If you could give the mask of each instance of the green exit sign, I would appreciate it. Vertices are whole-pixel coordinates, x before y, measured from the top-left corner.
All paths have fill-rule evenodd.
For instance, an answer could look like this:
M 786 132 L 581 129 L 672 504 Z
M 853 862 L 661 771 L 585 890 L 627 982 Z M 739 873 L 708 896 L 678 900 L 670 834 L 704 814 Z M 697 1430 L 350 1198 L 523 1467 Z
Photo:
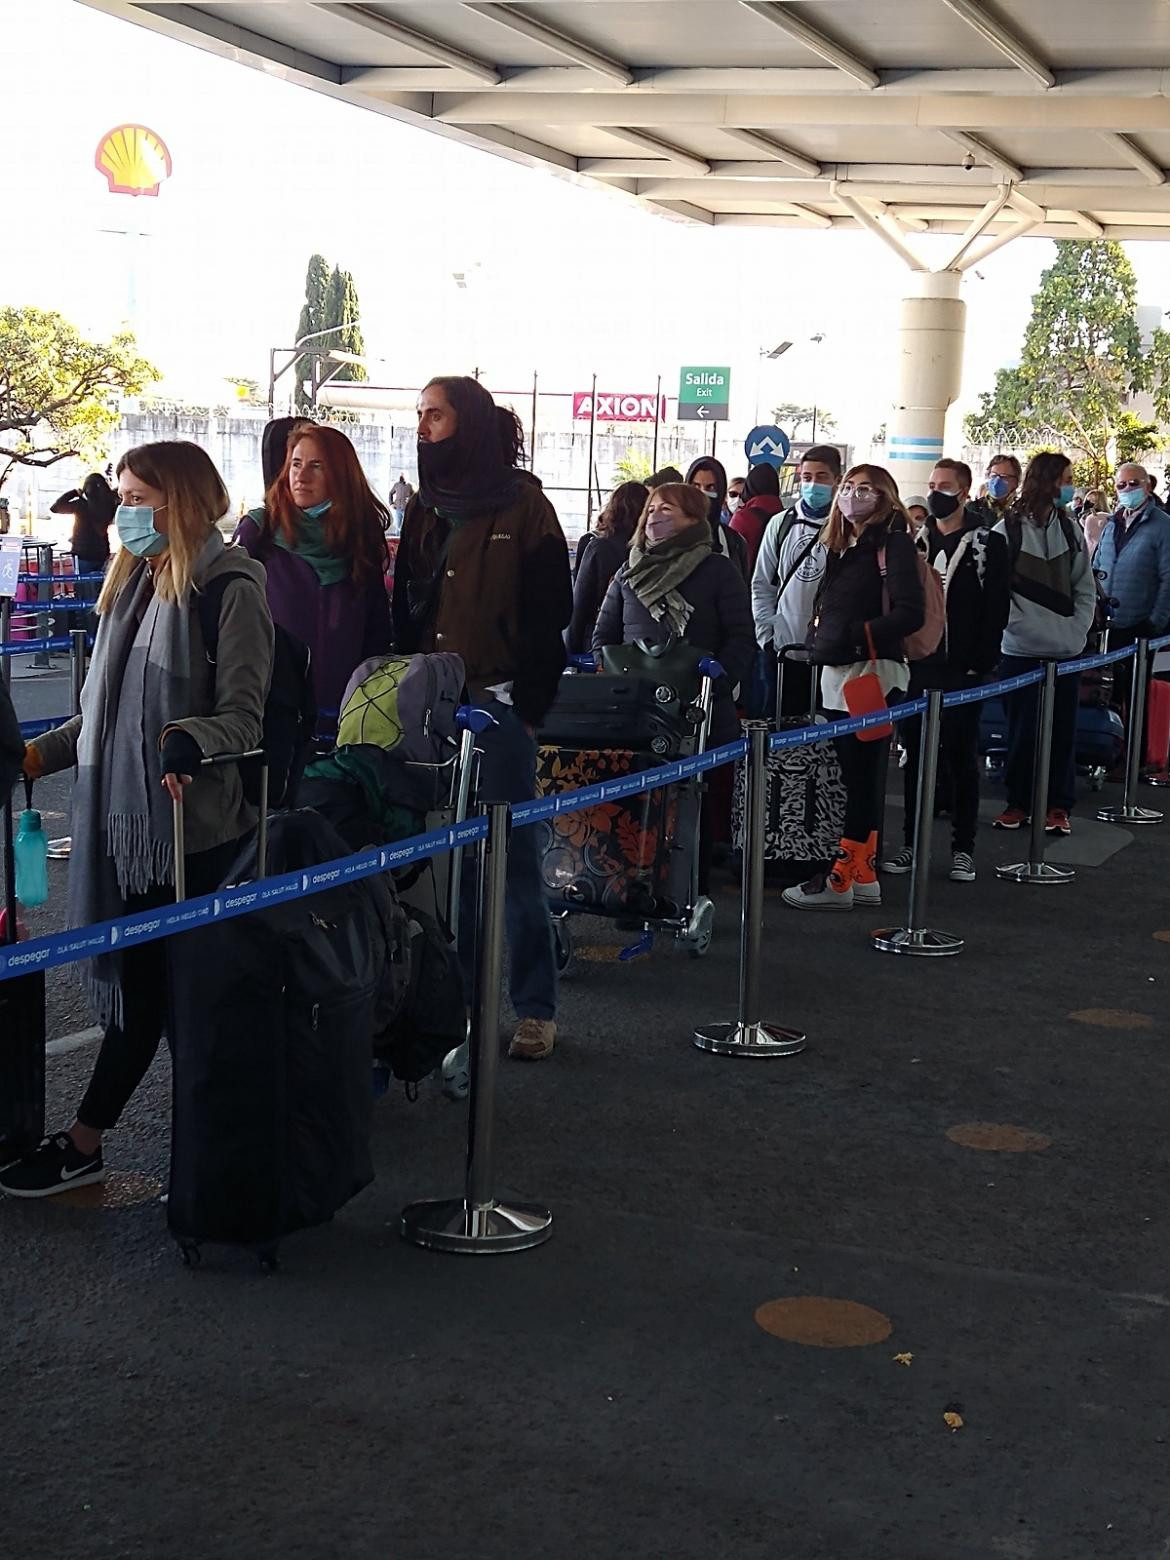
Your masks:
M 684 366 L 680 371 L 678 402 L 678 415 L 680 420 L 722 421 L 728 419 L 730 370 L 728 366 Z

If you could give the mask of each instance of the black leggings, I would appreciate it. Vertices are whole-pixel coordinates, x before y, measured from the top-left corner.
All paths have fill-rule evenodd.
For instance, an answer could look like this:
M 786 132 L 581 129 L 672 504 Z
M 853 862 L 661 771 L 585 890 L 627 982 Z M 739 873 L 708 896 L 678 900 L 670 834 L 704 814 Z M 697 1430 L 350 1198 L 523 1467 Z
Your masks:
M 122 1024 L 112 1023 L 107 1027 L 87 1090 L 76 1114 L 81 1125 L 101 1132 L 113 1128 L 155 1057 L 165 1022 L 167 991 L 167 938 L 128 949 L 120 955 L 123 998 Z M 219 886 L 243 844 L 243 838 L 186 857 L 187 890 L 193 896 L 209 893 Z M 172 902 L 174 893 L 160 886 L 142 895 L 129 896 L 124 907 L 127 914 L 154 909 Z
M 843 833 L 845 839 L 859 843 L 867 842 L 871 833 L 881 830 L 884 813 L 884 789 L 890 743 L 890 737 L 862 742 L 856 735 L 849 734 L 833 739 L 846 791 L 846 804 Z

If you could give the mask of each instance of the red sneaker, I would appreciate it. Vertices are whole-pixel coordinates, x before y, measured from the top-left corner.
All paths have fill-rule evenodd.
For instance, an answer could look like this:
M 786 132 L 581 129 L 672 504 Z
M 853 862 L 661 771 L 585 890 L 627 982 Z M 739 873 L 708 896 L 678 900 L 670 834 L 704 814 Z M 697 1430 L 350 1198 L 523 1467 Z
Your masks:
M 1055 808 L 1049 810 L 1046 815 L 1045 830 L 1048 835 L 1057 836 L 1070 836 L 1072 831 L 1068 812 L 1064 809 Z
M 993 820 L 992 827 L 996 829 L 1007 830 L 1018 830 L 1025 824 L 1029 822 L 1029 815 L 1022 809 L 1015 807 L 1009 806 L 997 817 Z

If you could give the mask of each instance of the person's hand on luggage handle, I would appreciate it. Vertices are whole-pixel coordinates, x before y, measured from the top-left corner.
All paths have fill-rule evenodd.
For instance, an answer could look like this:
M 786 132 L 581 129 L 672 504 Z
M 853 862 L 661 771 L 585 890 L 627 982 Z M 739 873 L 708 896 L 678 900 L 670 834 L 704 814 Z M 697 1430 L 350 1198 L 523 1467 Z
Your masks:
M 161 742 L 162 784 L 173 802 L 181 801 L 184 787 L 190 784 L 202 761 L 202 753 L 194 739 L 180 727 L 171 727 L 164 731 Z

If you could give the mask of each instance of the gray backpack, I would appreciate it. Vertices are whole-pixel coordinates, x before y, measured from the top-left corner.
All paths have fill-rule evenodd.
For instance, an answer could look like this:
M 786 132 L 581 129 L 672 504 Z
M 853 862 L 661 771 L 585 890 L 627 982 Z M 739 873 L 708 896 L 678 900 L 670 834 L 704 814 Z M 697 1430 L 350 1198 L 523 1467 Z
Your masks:
M 366 660 L 351 674 L 342 703 L 336 740 L 337 746 L 375 746 L 402 763 L 437 765 L 448 762 L 459 739 L 454 717 L 462 700 L 465 681 L 464 665 L 460 657 L 451 653 L 376 656 Z

